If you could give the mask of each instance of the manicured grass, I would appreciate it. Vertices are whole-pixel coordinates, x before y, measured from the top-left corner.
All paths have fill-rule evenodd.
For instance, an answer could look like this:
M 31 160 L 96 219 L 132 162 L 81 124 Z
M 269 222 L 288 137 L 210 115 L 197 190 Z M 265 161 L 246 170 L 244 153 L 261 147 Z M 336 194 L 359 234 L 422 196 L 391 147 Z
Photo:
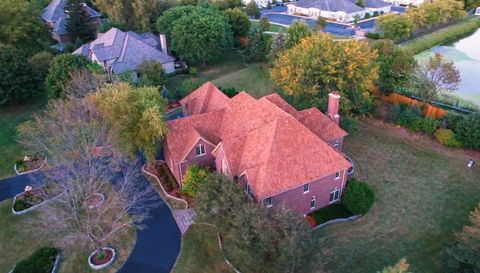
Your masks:
M 349 211 L 341 204 L 334 204 L 329 206 L 313 212 L 310 215 L 314 218 L 318 225 L 322 224 L 326 222 L 334 219 L 347 218 L 353 216 L 353 214 Z
M 215 227 L 203 224 L 193 224 L 186 233 L 183 238 L 181 251 L 177 263 L 171 273 L 232 273 L 234 272 L 225 261 L 224 259 L 218 243 L 217 231 Z
M 326 227 L 317 231 L 318 236 L 322 236 L 325 240 L 319 248 L 329 272 L 375 272 L 387 265 L 394 264 L 404 256 L 410 264 L 412 272 L 431 273 L 445 272 L 447 257 L 445 252 L 446 246 L 453 242 L 452 232 L 459 230 L 467 223 L 469 213 L 480 200 L 480 167 L 467 172 L 465 165 L 470 156 L 459 150 L 447 150 L 436 144 L 428 137 L 417 135 L 413 137 L 402 129 L 388 128 L 376 122 L 360 122 L 359 133 L 347 138 L 344 145 L 347 153 L 355 161 L 357 178 L 370 184 L 374 188 L 376 199 L 374 205 L 367 214 L 355 222 L 341 223 Z
M 9 272 L 15 263 L 30 256 L 37 249 L 44 246 L 54 246 L 62 250 L 61 242 L 58 237 L 49 233 L 47 229 L 41 229 L 37 226 L 35 226 L 34 221 L 36 217 L 41 217 L 41 212 L 37 211 L 17 216 L 13 215 L 11 211 L 12 199 L 0 202 L 0 272 Z M 58 273 L 74 273 L 97 272 L 89 268 L 87 261 L 90 252 L 78 245 L 69 251 L 64 251 L 62 261 Z M 99 272 L 110 273 L 117 272 L 127 259 L 135 243 L 136 234 L 135 229 L 131 228 L 128 232 L 111 243 L 117 251 L 118 257 L 112 266 Z
M 433 47 L 439 45 L 443 44 L 450 41 L 453 41 L 477 30 L 480 26 L 480 20 L 477 16 L 473 16 L 455 24 L 424 35 L 409 41 L 400 44 L 400 46 L 416 54 Z
M 23 156 L 24 154 L 22 146 L 16 142 L 16 126 L 30 118 L 33 113 L 42 109 L 46 103 L 46 99 L 42 98 L 33 98 L 33 103 L 15 106 L 0 106 L 0 154 L 2 155 L 0 158 L 0 178 L 12 176 L 15 174 L 13 168 L 15 160 Z
M 230 88 L 232 87 L 239 91 L 246 91 L 256 97 L 260 97 L 266 94 L 270 94 L 274 91 L 275 87 L 274 83 L 269 78 L 269 69 L 262 64 L 248 64 L 244 63 L 239 53 L 235 51 L 231 51 L 226 54 L 220 59 L 205 67 L 201 66 L 197 67 L 199 71 L 197 75 L 191 78 L 197 83 L 202 84 L 208 81 L 211 81 L 220 87 Z M 166 85 L 168 89 L 173 91 L 177 88 L 181 87 L 182 81 L 191 77 L 190 75 L 178 75 L 168 79 Z
M 270 25 L 268 31 L 272 32 L 287 33 L 287 31 L 288 31 L 286 27 L 280 25 L 274 24 L 270 22 Z M 251 23 L 252 27 L 259 26 L 260 24 L 260 22 L 258 21 L 251 21 Z

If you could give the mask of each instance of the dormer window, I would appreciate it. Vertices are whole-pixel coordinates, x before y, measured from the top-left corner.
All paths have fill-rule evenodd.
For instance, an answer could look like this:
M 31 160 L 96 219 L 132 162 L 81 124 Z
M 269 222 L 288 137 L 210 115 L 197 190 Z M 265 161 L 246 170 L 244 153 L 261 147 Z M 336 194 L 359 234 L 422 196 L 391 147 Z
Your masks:
M 336 172 L 335 177 L 336 180 L 340 179 L 340 172 Z
M 308 183 L 304 184 L 303 188 L 303 192 L 306 193 L 310 191 L 310 185 L 311 184 Z
M 268 197 L 264 200 L 264 204 L 268 207 L 270 207 L 274 204 L 273 203 L 272 197 Z
M 196 146 L 196 154 L 197 156 L 201 156 L 205 154 L 206 153 L 205 146 L 202 144 L 198 144 L 200 145 Z

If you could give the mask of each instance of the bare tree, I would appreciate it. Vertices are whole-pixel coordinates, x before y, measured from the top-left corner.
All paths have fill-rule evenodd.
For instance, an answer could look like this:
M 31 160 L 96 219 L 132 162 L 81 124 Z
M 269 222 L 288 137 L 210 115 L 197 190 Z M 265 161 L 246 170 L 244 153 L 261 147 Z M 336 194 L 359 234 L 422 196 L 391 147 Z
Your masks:
M 439 94 L 443 93 L 446 94 L 456 91 L 461 80 L 459 72 L 452 61 L 447 60 L 440 54 L 437 53 L 427 60 L 419 63 L 414 74 L 413 75 L 411 83 L 414 90 L 418 96 L 428 101 L 437 98 Z
M 140 167 L 135 160 L 127 159 L 121 154 L 115 151 L 109 141 L 109 127 L 97 111 L 92 96 L 79 99 L 74 98 L 51 101 L 44 113 L 35 115 L 33 121 L 26 122 L 19 127 L 20 142 L 29 150 L 47 153 L 51 167 L 45 174 L 44 182 L 60 194 L 48 206 L 44 206 L 44 213 L 37 224 L 51 232 L 58 232 L 66 245 L 83 243 L 87 246 L 98 249 L 133 226 L 141 228 L 141 224 L 149 215 L 149 211 L 158 204 L 158 197 L 146 181 L 140 178 Z
M 70 72 L 70 80 L 65 89 L 65 94 L 70 97 L 82 98 L 92 93 L 107 83 L 107 74 L 98 74 L 94 73 L 88 69 L 83 69 L 79 71 L 73 70 L 75 71 Z

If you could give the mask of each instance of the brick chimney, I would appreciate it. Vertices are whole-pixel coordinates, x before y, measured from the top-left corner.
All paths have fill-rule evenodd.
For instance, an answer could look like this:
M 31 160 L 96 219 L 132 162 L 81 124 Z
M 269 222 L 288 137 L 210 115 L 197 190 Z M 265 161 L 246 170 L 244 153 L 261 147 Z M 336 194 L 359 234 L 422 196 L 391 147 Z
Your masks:
M 341 96 L 340 95 L 338 92 L 330 92 L 328 96 L 328 103 L 327 116 L 329 117 L 338 125 L 340 120 L 339 109 L 339 105 Z
M 162 52 L 166 54 L 168 54 L 167 42 L 166 35 L 164 34 L 159 34 L 160 42 L 160 47 Z

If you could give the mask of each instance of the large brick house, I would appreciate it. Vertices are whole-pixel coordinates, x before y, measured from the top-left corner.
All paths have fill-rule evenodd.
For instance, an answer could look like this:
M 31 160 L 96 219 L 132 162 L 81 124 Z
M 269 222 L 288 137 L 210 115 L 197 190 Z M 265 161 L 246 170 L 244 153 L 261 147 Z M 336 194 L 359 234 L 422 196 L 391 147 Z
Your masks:
M 237 182 L 253 200 L 272 207 L 284 205 L 300 213 L 305 214 L 330 204 L 339 202 L 346 184 L 347 171 L 351 166 L 342 153 L 343 138 L 348 134 L 338 126 L 339 118 L 338 111 L 340 96 L 334 93 L 330 94 L 327 116 L 315 108 L 298 111 L 275 93 L 256 100 L 244 91 L 230 99 L 226 96 L 210 82 L 208 82 L 180 101 L 185 117 L 168 122 L 170 131 L 163 143 L 166 163 L 181 186 L 185 171 L 189 165 L 195 163 L 227 175 Z

